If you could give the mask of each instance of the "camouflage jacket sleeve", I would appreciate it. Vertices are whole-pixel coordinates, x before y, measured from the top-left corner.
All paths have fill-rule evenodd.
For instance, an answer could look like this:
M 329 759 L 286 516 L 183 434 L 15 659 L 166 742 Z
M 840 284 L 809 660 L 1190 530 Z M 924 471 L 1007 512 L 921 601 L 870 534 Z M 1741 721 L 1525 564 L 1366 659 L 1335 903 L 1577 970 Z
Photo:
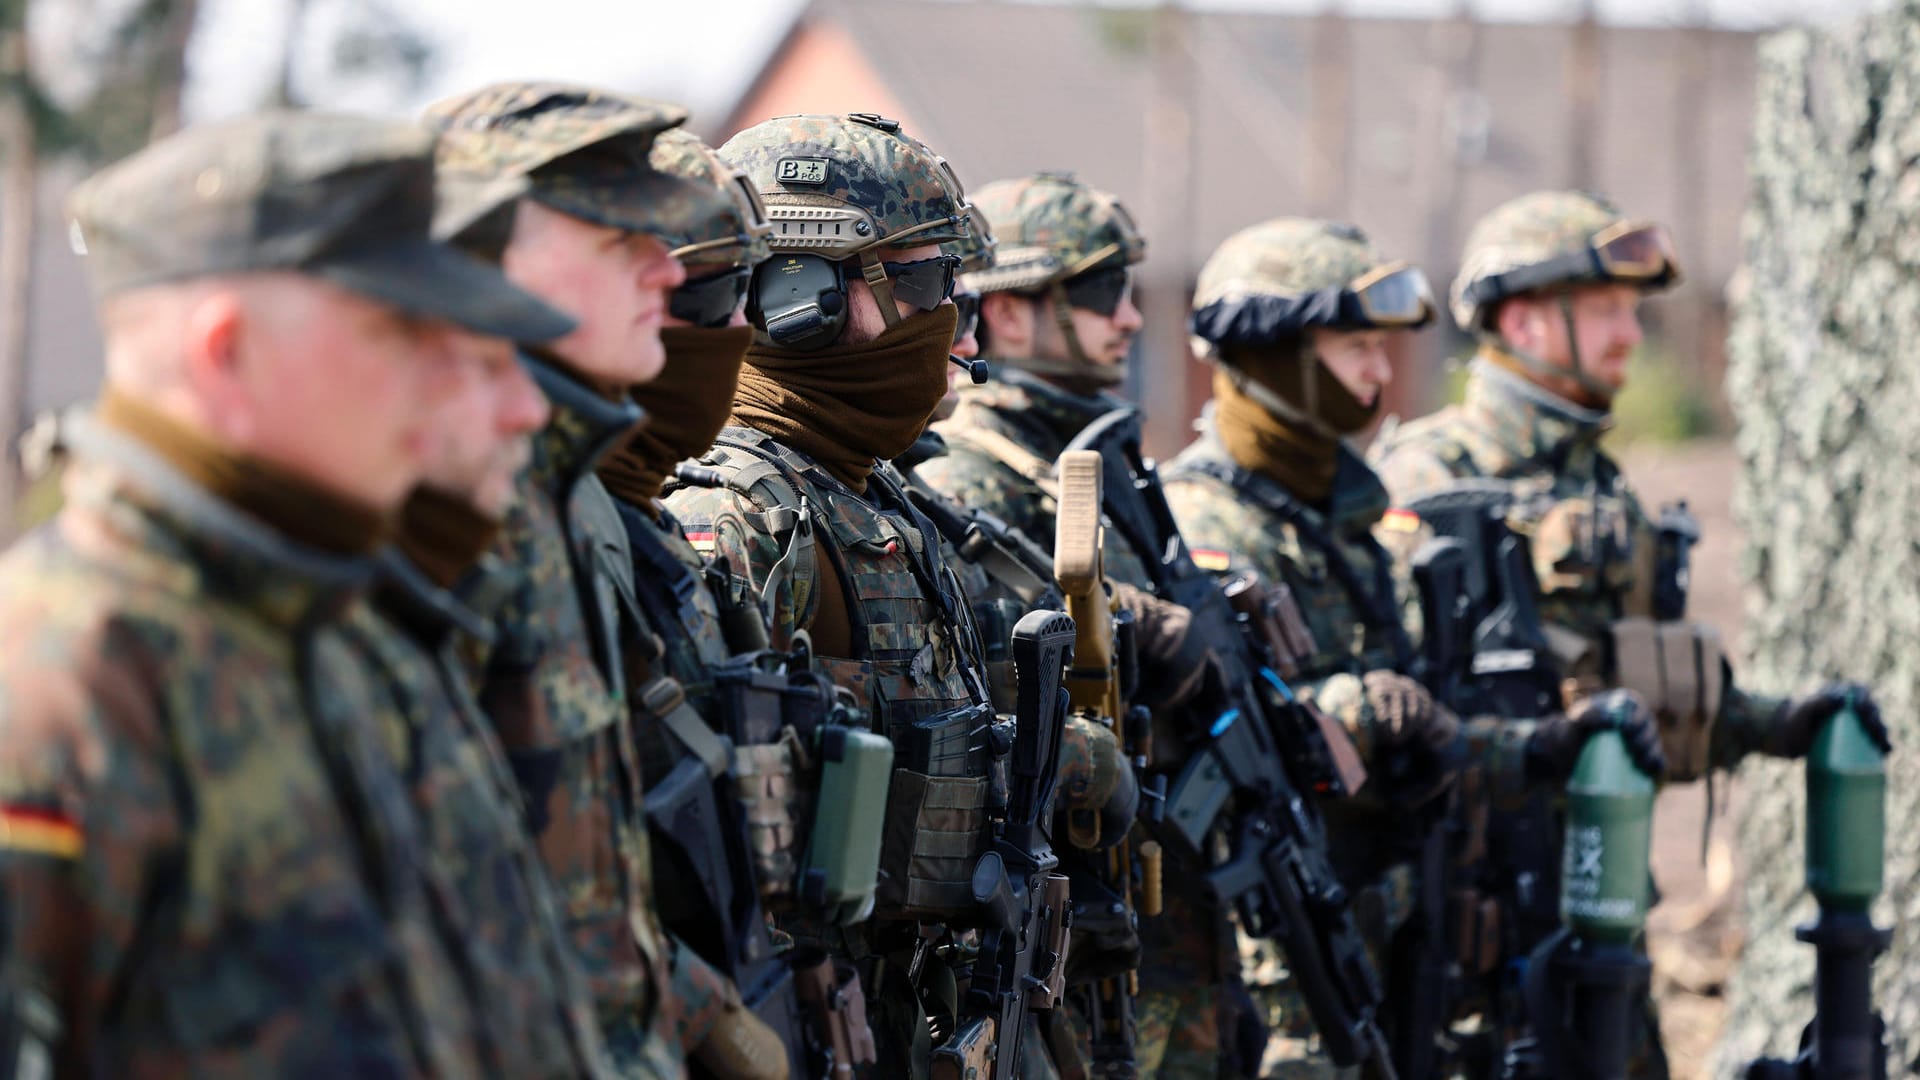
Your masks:
M 61 1029 L 38 1032 L 41 1042 L 58 1042 L 59 1075 L 92 1074 L 85 1059 L 150 895 L 154 873 L 176 861 L 183 833 L 166 764 L 168 751 L 152 687 L 143 683 L 137 647 L 112 625 L 74 631 L 60 616 L 30 601 L 6 605 L 0 661 L 0 880 L 4 880 L 4 929 L 0 929 L 8 985 L 15 990 L 45 997 Z M 27 1014 L 16 1001 L 16 1013 L 0 1020 L 11 1025 Z

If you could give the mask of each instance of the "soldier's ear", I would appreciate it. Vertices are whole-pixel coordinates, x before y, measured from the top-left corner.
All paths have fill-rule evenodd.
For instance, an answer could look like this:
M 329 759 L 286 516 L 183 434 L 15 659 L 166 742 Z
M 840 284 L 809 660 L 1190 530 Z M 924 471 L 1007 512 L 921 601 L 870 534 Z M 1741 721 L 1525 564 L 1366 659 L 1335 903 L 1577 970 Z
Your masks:
M 1502 300 L 1494 313 L 1494 328 L 1502 338 L 1521 349 L 1538 352 L 1546 328 L 1542 319 L 1542 305 L 1535 297 L 1519 296 Z
M 248 374 L 245 370 L 244 338 L 247 330 L 247 314 L 242 297 L 236 290 L 214 289 L 197 299 L 186 316 L 181 345 L 181 376 L 196 405 L 219 427 L 248 423 L 252 411 L 246 407 Z M 232 439 L 245 433 L 224 430 L 220 433 Z
M 1029 354 L 1032 350 L 1037 309 L 1031 298 L 1004 291 L 984 294 L 981 305 L 981 323 L 986 332 L 982 340 L 989 342 L 994 350 L 1017 356 Z

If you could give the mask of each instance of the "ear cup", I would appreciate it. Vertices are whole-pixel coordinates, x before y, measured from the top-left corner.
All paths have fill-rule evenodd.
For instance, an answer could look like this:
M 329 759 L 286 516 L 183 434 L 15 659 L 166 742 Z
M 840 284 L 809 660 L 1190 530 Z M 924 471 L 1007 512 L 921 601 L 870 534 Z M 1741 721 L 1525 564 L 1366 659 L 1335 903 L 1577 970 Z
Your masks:
M 844 266 L 816 255 L 778 253 L 755 269 L 747 307 L 748 318 L 776 347 L 804 351 L 822 348 L 839 339 L 848 317 Z

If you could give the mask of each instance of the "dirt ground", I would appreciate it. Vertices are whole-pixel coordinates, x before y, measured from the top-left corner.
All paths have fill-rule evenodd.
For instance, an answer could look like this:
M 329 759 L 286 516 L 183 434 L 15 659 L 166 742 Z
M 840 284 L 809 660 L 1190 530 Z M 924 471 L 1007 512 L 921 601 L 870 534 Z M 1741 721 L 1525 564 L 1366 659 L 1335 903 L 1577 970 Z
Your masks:
M 1660 900 L 1649 916 L 1648 947 L 1654 966 L 1654 992 L 1675 1080 L 1705 1080 L 1708 1056 L 1724 1028 L 1726 1004 L 1723 990 L 1742 943 L 1738 911 L 1738 864 L 1732 844 L 1734 816 L 1740 803 L 1735 785 L 1725 776 L 1715 779 L 1713 828 L 1707 834 L 1707 784 L 1673 785 L 1662 792 L 1656 804 L 1653 867 Z M 1674 446 L 1634 445 L 1621 454 L 1623 467 L 1649 513 L 1670 500 L 1685 499 L 1702 526 L 1703 539 L 1694 550 L 1690 614 L 1719 628 L 1733 657 L 1740 655 L 1740 535 L 1731 515 L 1730 498 L 1738 466 L 1732 445 L 1722 442 L 1697 442 Z

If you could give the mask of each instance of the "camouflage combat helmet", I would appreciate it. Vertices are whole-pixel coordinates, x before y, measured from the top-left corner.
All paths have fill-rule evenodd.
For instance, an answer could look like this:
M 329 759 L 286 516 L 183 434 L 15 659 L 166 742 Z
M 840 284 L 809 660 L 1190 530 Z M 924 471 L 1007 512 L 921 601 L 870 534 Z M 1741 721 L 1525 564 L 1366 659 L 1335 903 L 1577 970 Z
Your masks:
M 658 171 L 713 187 L 726 196 L 726 204 L 707 219 L 687 222 L 684 227 L 661 238 L 671 246 L 673 256 L 689 266 L 690 277 L 698 274 L 703 266 L 751 267 L 765 260 L 770 252 L 768 241 L 772 231 L 765 206 L 747 175 L 722 159 L 718 153 L 694 135 L 679 128 L 662 132 L 654 141 L 648 162 Z
M 1031 371 L 1101 386 L 1117 385 L 1124 375 L 1119 369 L 1094 364 L 1088 357 L 1072 324 L 1071 309 L 1078 306 L 1110 316 L 1129 295 L 1131 280 L 1128 268 L 1144 259 L 1146 244 L 1131 216 L 1115 196 L 1086 185 L 1067 172 L 1041 172 L 1022 178 L 997 181 L 978 191 L 975 204 L 1000 226 L 993 267 L 964 275 L 964 287 L 983 294 L 1005 292 L 1046 297 L 1067 348 L 1068 359 L 1000 356 L 999 361 Z
M 1425 274 L 1403 262 L 1382 259 L 1361 230 L 1349 224 L 1297 218 L 1278 218 L 1240 230 L 1221 244 L 1200 270 L 1191 320 L 1196 352 L 1217 359 L 1222 344 L 1256 344 L 1285 340 L 1312 326 L 1340 329 L 1417 329 L 1430 323 L 1438 312 Z
M 1505 341 L 1499 344 L 1500 352 L 1540 376 L 1569 378 L 1600 402 L 1610 401 L 1616 389 L 1589 374 L 1582 363 L 1568 288 L 1584 284 L 1617 283 L 1652 293 L 1681 281 L 1682 273 L 1666 230 L 1655 223 L 1627 218 L 1602 196 L 1576 191 L 1548 191 L 1521 196 L 1502 205 L 1480 220 L 1470 232 L 1460 270 L 1450 289 L 1451 309 L 1459 326 L 1488 340 L 1496 337 L 1492 321 L 1501 301 L 1524 294 L 1559 293 L 1562 318 L 1566 321 L 1570 365 L 1555 364 Z
M 967 285 L 983 293 L 1006 291 L 1033 292 L 1093 270 L 1131 266 L 1144 258 L 1146 243 L 1129 214 L 1114 196 L 1090 187 L 1064 172 L 1041 172 L 1028 177 L 993 182 L 976 193 L 975 203 L 989 219 L 999 224 L 998 245 L 993 268 L 970 275 Z
M 439 162 L 443 174 L 457 171 L 478 178 L 526 178 L 527 197 L 560 212 L 603 227 L 667 236 L 726 211 L 727 198 L 711 184 L 697 183 L 659 171 L 649 163 L 649 153 L 657 136 L 684 123 L 687 113 L 679 106 L 589 88 L 549 82 L 504 82 L 429 105 L 423 117 L 435 130 L 458 138 L 457 151 Z
M 943 252 L 959 257 L 961 273 L 969 275 L 992 268 L 997 262 L 998 240 L 992 230 L 991 221 L 976 202 L 971 209 L 969 232 L 967 236 L 943 245 Z M 969 289 L 977 294 L 969 282 L 963 282 Z
M 769 119 L 735 135 L 718 150 L 722 158 L 746 174 L 766 205 L 771 226 L 770 247 L 775 254 L 818 256 L 835 262 L 856 259 L 889 327 L 899 321 L 893 287 L 882 264 L 880 249 L 951 243 L 968 237 L 970 209 L 963 187 L 946 160 L 901 130 L 898 122 L 870 113 L 852 113 L 845 116 L 797 115 Z
M 1190 323 L 1196 353 L 1220 366 L 1237 389 L 1275 416 L 1338 438 L 1345 431 L 1331 428 L 1322 412 L 1328 397 L 1321 390 L 1321 365 L 1304 332 L 1314 326 L 1333 330 L 1418 329 L 1432 323 L 1438 310 L 1425 274 L 1404 262 L 1386 260 L 1375 250 L 1365 233 L 1351 224 L 1299 218 L 1277 218 L 1243 229 L 1226 239 L 1206 261 L 1199 276 Z M 1298 406 L 1239 368 L 1236 347 L 1295 350 Z
M 1611 202 L 1596 194 L 1574 191 L 1548 191 L 1521 196 L 1496 208 L 1477 223 L 1468 237 L 1459 272 L 1450 289 L 1450 307 L 1460 328 L 1473 332 L 1485 332 L 1500 301 L 1524 293 L 1550 291 L 1584 283 L 1611 282 L 1638 286 L 1644 291 L 1658 291 L 1678 283 L 1683 276 L 1666 231 L 1656 224 L 1626 218 Z

